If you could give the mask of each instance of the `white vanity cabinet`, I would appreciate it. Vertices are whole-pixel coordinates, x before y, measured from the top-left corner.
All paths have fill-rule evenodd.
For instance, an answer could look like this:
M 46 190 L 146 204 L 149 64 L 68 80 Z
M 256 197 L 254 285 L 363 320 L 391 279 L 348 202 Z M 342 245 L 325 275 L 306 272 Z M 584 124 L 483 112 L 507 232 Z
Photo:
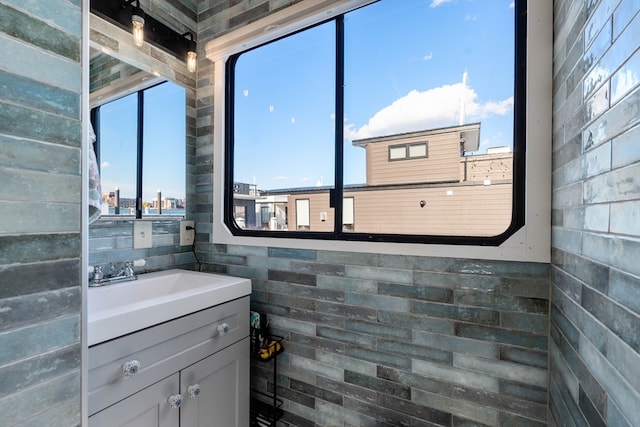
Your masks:
M 156 383 L 109 407 L 89 417 L 89 425 L 95 427 L 110 427 L 114 426 L 129 427 L 177 427 L 179 420 L 179 411 L 170 408 L 166 400 L 179 389 L 179 374 L 175 374 Z
M 247 296 L 102 343 L 89 347 L 89 426 L 182 427 L 248 427 L 249 420 L 249 297 Z
M 180 426 L 222 426 L 245 427 L 249 426 L 249 357 L 250 351 L 248 338 L 183 370 L 180 374 L 184 399 L 180 413 Z M 243 403 L 239 404 L 240 399 Z

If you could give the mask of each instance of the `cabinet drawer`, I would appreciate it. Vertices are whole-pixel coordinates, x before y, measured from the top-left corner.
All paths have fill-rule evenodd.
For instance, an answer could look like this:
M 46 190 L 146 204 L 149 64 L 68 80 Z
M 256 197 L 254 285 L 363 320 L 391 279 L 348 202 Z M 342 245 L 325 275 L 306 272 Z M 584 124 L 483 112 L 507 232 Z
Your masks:
M 89 414 L 93 414 L 162 379 L 248 336 L 249 332 L 249 296 L 213 307 L 103 343 L 90 347 L 88 357 L 89 366 L 88 381 L 89 394 L 88 398 Z M 125 376 L 123 372 L 123 364 L 134 361 L 139 362 L 139 368 L 134 375 Z

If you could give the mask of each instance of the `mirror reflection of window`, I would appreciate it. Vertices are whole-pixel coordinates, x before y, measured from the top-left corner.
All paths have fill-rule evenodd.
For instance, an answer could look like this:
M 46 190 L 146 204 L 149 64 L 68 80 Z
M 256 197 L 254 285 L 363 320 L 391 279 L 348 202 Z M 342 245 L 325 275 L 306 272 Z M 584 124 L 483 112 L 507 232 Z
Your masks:
M 512 224 L 514 181 L 513 153 L 523 150 L 524 140 L 515 141 L 516 21 L 516 9 L 524 6 L 522 1 L 486 0 L 479 2 L 436 2 L 380 0 L 319 25 L 236 55 L 231 61 L 233 109 L 231 161 L 226 167 L 233 172 L 229 181 L 254 185 L 254 210 L 258 212 L 261 198 L 288 197 L 290 229 L 283 230 L 397 236 L 439 236 L 490 237 L 506 232 Z M 262 222 L 253 229 L 268 231 L 284 231 Z M 246 203 L 249 197 L 235 193 L 231 204 Z M 336 203 L 342 212 L 342 223 L 334 221 Z M 299 212 L 310 212 L 308 225 Z M 296 205 L 306 199 L 306 209 Z
M 158 195 L 160 198 L 160 206 L 162 214 L 175 214 L 184 215 L 185 209 L 185 173 L 186 163 L 185 156 L 186 148 L 185 144 L 186 132 L 186 111 L 185 90 L 180 86 L 168 82 L 151 88 L 144 92 L 144 131 L 143 174 L 142 181 L 143 185 L 142 198 L 144 206 L 143 215 L 151 215 L 158 214 Z
M 95 131 L 99 137 L 100 145 L 98 153 L 103 195 L 103 204 L 108 205 L 108 214 L 130 214 L 136 205 L 137 144 L 137 94 L 134 93 L 99 107 L 99 124 Z
M 158 215 L 184 215 L 186 201 L 185 192 L 186 142 L 186 97 L 185 88 L 170 82 L 166 82 L 139 91 L 97 107 L 95 112 L 100 166 L 105 214 L 134 216 L 138 217 Z

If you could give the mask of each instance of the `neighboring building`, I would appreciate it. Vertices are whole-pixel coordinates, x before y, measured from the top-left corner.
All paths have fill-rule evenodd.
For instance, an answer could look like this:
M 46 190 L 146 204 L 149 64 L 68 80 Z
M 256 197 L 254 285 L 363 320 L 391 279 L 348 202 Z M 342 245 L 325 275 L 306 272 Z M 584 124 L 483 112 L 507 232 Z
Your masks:
M 234 218 L 239 228 L 260 228 L 256 222 L 257 215 L 256 210 L 256 200 L 260 198 L 256 185 L 244 183 L 234 183 Z
M 255 210 L 257 223 L 255 228 L 273 230 L 288 230 L 288 195 L 267 195 L 256 200 L 256 205 Z
M 479 147 L 480 123 L 357 140 L 352 144 L 366 149 L 366 184 L 346 186 L 344 192 L 343 231 L 373 233 L 491 236 L 499 234 L 507 228 L 511 221 L 512 193 L 512 154 L 508 148 L 498 147 L 483 155 L 465 155 L 466 152 L 477 151 Z M 334 212 L 329 206 L 329 187 L 300 188 L 262 192 L 261 197 L 279 198 L 279 215 L 286 211 L 286 225 L 279 220 L 277 229 L 308 231 L 333 231 Z M 263 223 L 256 228 L 272 229 Z M 264 210 L 268 203 L 258 203 Z M 281 200 L 286 196 L 286 206 Z
M 184 205 L 182 199 L 172 198 L 161 198 L 161 209 L 180 209 L 184 208 Z M 152 208 L 157 209 L 158 207 L 158 199 L 157 197 L 152 200 Z
M 105 204 L 109 207 L 115 207 L 117 203 L 116 200 L 116 194 L 114 191 L 102 193 L 102 198 L 103 204 Z M 135 198 L 129 198 L 119 197 L 118 199 L 119 207 L 124 209 L 135 208 L 136 204 Z

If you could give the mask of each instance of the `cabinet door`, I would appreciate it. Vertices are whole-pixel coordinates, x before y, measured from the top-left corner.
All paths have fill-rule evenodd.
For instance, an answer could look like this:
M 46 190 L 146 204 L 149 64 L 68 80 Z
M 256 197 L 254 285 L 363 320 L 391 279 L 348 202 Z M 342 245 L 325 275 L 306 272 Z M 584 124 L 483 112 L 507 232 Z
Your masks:
M 181 371 L 181 392 L 184 397 L 184 402 L 181 408 L 180 415 L 181 426 L 196 427 L 249 427 L 249 339 L 245 338 L 217 353 Z M 194 389 L 200 391 L 196 396 L 191 396 Z
M 154 384 L 107 408 L 89 417 L 89 427 L 178 427 L 179 409 L 171 409 L 168 401 L 169 397 L 179 392 L 179 377 L 177 373 Z

